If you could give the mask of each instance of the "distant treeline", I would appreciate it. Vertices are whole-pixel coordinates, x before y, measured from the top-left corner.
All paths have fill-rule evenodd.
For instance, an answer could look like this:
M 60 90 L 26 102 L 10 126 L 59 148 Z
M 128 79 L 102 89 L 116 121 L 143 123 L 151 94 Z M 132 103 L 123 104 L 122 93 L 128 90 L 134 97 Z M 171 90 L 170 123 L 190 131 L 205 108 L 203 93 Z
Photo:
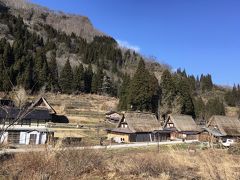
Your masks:
M 231 91 L 226 92 L 225 97 L 226 103 L 230 106 L 234 107 L 235 106 L 240 106 L 240 85 L 234 85 Z
M 223 102 L 218 98 L 212 98 L 206 102 L 204 102 L 200 95 L 201 94 L 209 92 L 213 90 L 214 86 L 212 80 L 211 75 L 201 75 L 200 79 L 193 76 L 188 76 L 184 69 L 182 72 L 179 68 L 175 73 L 171 73 L 168 69 L 164 71 L 161 79 L 160 86 L 154 75 L 147 71 L 143 61 L 140 61 L 137 71 L 133 78 L 128 77 L 130 76 L 125 76 L 121 88 L 119 96 L 120 96 L 119 109 L 126 110 L 130 110 L 151 111 L 155 113 L 159 113 L 162 115 L 169 113 L 175 112 L 190 115 L 196 118 L 201 119 L 206 119 L 213 115 L 224 115 L 225 111 Z

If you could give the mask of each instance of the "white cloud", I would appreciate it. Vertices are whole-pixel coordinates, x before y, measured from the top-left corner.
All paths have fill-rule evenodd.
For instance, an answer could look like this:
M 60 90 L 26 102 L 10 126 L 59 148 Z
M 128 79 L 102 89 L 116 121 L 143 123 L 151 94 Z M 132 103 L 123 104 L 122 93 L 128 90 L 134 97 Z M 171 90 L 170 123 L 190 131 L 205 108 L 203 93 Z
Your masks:
M 118 40 L 117 41 L 120 47 L 125 48 L 131 49 L 137 52 L 141 51 L 140 50 L 140 47 L 136 45 L 133 45 L 126 41 Z

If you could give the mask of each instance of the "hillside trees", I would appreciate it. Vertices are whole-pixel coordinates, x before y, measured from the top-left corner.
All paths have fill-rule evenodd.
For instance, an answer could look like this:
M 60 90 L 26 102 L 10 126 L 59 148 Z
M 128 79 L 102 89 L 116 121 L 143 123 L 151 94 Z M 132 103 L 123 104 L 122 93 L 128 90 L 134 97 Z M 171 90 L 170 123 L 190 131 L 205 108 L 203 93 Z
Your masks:
M 12 86 L 20 86 L 20 85 L 33 92 L 38 91 L 42 86 L 46 86 L 46 90 L 67 92 L 70 93 L 76 92 L 95 93 L 101 94 L 102 93 L 117 96 L 117 87 L 116 82 L 105 73 L 105 70 L 120 74 L 119 69 L 123 63 L 121 51 L 117 46 L 116 42 L 113 38 L 104 36 L 94 38 L 90 43 L 72 33 L 70 36 L 63 32 L 60 32 L 56 30 L 49 25 L 45 25 L 39 24 L 35 31 L 44 30 L 44 38 L 40 36 L 35 32 L 30 32 L 20 16 L 16 17 L 6 12 L 0 14 L 0 23 L 8 26 L 10 35 L 14 40 L 11 46 L 8 40 L 4 38 L 0 39 L 0 85 L 0 91 L 10 91 Z M 72 67 L 72 73 L 67 75 L 74 78 L 68 81 L 69 87 L 61 83 L 68 77 L 59 76 L 58 69 L 60 69 L 60 75 L 67 69 L 63 69 L 59 68 L 56 60 L 57 52 L 56 54 L 57 48 L 61 43 L 70 53 L 74 53 L 86 64 L 84 68 L 82 63 L 77 67 Z M 46 58 L 49 51 L 50 57 Z M 91 65 L 95 66 L 94 71 Z M 70 70 L 69 65 L 68 70 Z
M 200 81 L 200 85 L 201 89 L 203 92 L 210 91 L 213 89 L 213 85 L 212 78 L 210 74 L 205 75 L 207 76 L 201 75 Z
M 207 119 L 211 117 L 213 115 L 225 115 L 225 108 L 223 102 L 218 98 L 213 98 L 215 99 L 210 99 L 207 103 L 205 109 L 206 107 L 206 113 L 205 118 Z
M 227 91 L 225 94 L 225 100 L 228 105 L 233 107 L 236 106 L 240 106 L 240 87 L 239 85 L 235 86 L 237 85 L 234 85 L 231 91 Z
M 203 100 L 198 94 L 198 91 L 207 92 L 211 91 L 213 87 L 212 81 L 210 75 L 201 75 L 201 81 L 198 77 L 196 78 L 193 76 L 188 76 L 185 71 L 181 71 L 179 68 L 175 73 L 171 73 L 167 70 L 164 71 L 162 77 L 160 85 L 162 94 L 161 99 L 161 106 L 160 108 L 161 114 L 171 113 L 178 113 L 190 115 L 198 119 L 206 119 L 213 115 L 225 115 L 225 110 L 223 102 L 218 98 L 209 99 L 206 103 Z M 233 90 L 235 92 L 237 91 Z
M 194 107 L 192 97 L 192 91 L 193 87 L 190 86 L 194 83 L 190 83 L 192 79 L 192 77 L 188 78 L 185 71 L 178 70 L 175 74 L 171 74 L 167 69 L 163 73 L 160 85 L 162 94 L 161 98 L 162 114 L 163 114 L 175 111 L 178 113 L 186 114 L 194 116 L 195 115 L 194 111 Z M 175 108 L 178 107 L 177 109 Z
M 154 75 L 150 74 L 146 68 L 145 69 L 145 64 L 143 60 L 140 60 L 137 70 L 132 79 L 130 81 L 129 77 L 125 76 L 123 84 L 120 91 L 120 101 L 119 108 L 124 109 L 136 110 L 145 111 L 157 112 L 159 97 L 159 86 L 158 81 Z

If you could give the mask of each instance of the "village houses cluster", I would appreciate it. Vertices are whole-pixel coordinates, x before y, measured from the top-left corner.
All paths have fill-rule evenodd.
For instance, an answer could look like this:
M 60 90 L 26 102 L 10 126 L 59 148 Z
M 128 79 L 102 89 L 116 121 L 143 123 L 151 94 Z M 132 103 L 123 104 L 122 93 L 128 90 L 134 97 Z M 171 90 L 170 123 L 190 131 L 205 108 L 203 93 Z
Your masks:
M 105 113 L 107 122 L 113 124 L 116 128 L 106 128 L 107 137 L 111 142 L 120 143 L 150 142 L 173 141 L 179 140 L 183 141 L 188 140 L 196 140 L 206 142 L 217 142 L 236 141 L 240 135 L 240 122 L 237 117 L 215 116 L 211 117 L 205 125 L 198 125 L 191 116 L 176 114 L 167 114 L 160 122 L 154 114 L 141 112 L 128 112 L 120 113 L 113 111 Z M 41 97 L 34 102 L 29 104 L 26 108 L 21 109 L 15 107 L 12 101 L 8 100 L 0 100 L 1 109 L 0 107 L 1 133 L 1 143 L 18 144 L 26 145 L 31 144 L 44 144 L 51 143 L 54 139 L 63 138 L 72 138 L 79 139 L 81 142 L 82 137 L 71 137 L 71 134 L 66 134 L 65 137 L 60 136 L 58 132 L 51 128 L 51 123 L 68 123 L 61 118 L 63 117 L 58 115 L 51 105 L 47 101 L 45 98 Z M 80 129 L 82 126 L 78 126 Z

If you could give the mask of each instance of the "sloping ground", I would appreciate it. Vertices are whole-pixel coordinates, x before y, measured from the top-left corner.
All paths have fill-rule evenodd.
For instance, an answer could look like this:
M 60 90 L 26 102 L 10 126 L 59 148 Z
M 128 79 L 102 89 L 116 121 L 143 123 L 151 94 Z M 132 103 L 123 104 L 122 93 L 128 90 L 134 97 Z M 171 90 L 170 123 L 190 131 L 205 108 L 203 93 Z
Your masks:
M 105 121 L 105 113 L 110 110 L 116 110 L 118 102 L 118 99 L 112 97 L 96 95 L 88 94 L 75 95 L 57 94 L 48 93 L 44 95 L 44 96 L 50 104 L 56 110 L 57 114 L 61 115 L 65 115 L 69 119 L 69 123 L 73 126 L 80 126 L 80 128 L 72 127 L 73 128 L 57 127 L 53 129 L 58 135 L 60 137 L 69 137 L 69 134 L 74 137 L 83 137 L 83 143 L 90 145 L 99 144 L 101 137 L 106 137 L 106 133 L 105 128 L 113 126 Z
M 105 118 L 105 113 L 110 110 L 116 110 L 118 101 L 118 99 L 112 97 L 96 95 L 88 94 L 75 95 L 57 94 L 48 93 L 44 95 L 49 103 L 51 104 L 58 114 L 64 115 L 68 117 L 71 124 L 72 123 L 79 123 L 80 125 L 84 124 L 93 125 L 97 125 L 100 123 L 104 122 Z

